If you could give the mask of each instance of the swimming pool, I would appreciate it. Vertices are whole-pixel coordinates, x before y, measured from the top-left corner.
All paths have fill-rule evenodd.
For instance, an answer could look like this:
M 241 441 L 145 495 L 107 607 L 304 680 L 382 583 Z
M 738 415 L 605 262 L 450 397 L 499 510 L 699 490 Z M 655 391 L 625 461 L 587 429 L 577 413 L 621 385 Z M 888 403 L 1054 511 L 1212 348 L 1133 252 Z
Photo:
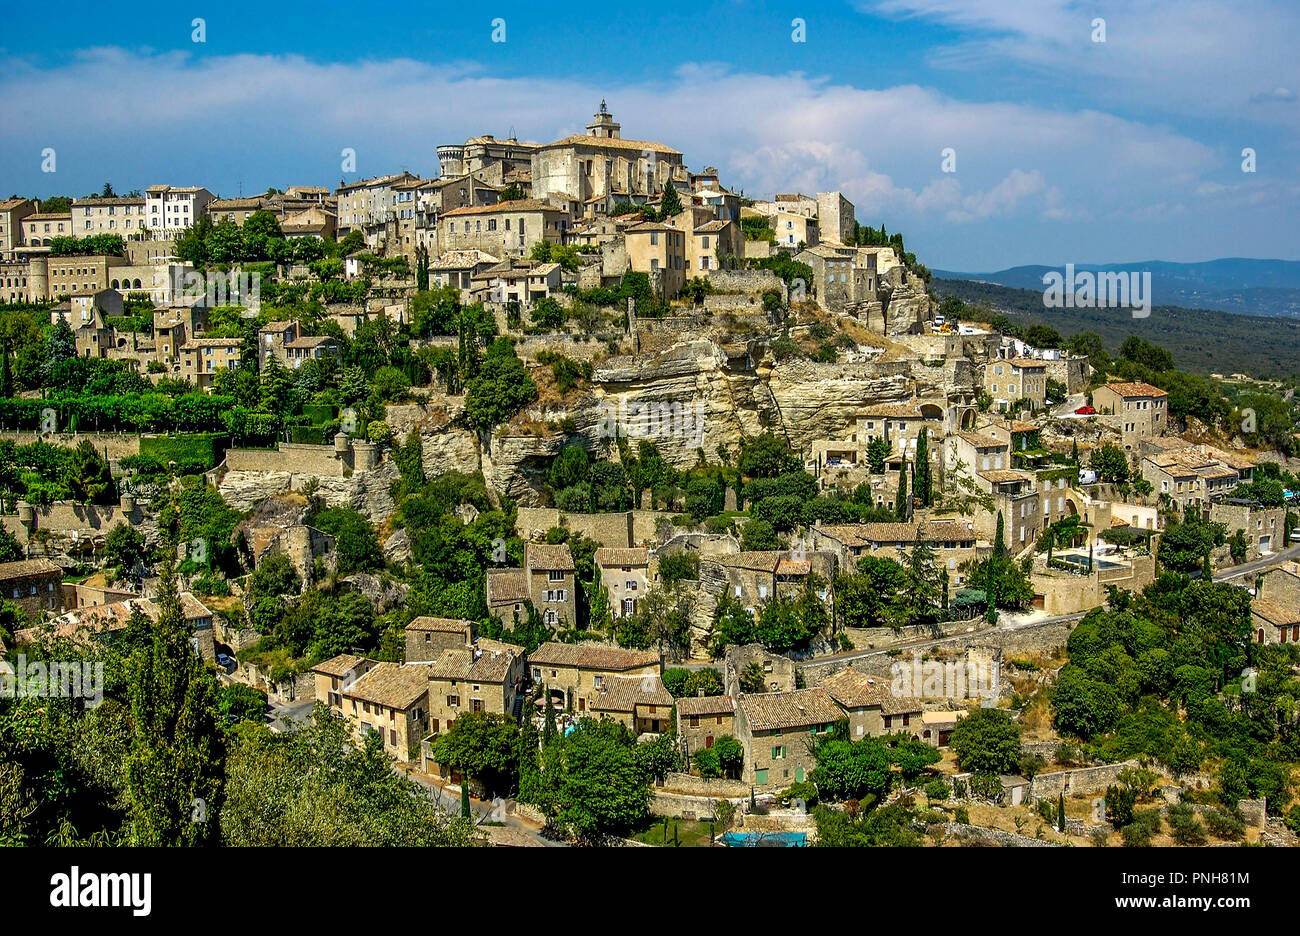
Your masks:
M 722 843 L 727 847 L 807 847 L 807 833 L 775 832 L 770 833 L 754 832 L 736 832 L 732 831 L 724 834 L 721 838 Z

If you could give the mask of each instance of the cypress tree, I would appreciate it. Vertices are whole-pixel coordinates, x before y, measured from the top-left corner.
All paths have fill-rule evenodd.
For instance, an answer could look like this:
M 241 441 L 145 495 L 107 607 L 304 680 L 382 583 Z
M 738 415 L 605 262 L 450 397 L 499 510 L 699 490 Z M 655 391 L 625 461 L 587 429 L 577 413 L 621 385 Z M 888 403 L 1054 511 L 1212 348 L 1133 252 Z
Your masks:
M 1058 830 L 1063 834 L 1066 830 L 1066 815 L 1063 796 L 1063 792 L 1060 792 L 1058 800 Z
M 544 684 L 543 689 L 543 697 L 545 708 L 543 735 L 544 742 L 548 742 L 558 734 L 556 720 L 553 706 L 552 706 L 548 688 Z
M 468 789 L 468 776 L 463 774 L 461 782 L 461 816 L 469 819 L 471 815 L 470 800 Z
M 1005 538 L 1004 517 L 1000 510 L 997 515 L 996 529 L 993 554 L 994 558 L 998 559 L 1003 558 L 1006 554 Z
M 904 523 L 907 519 L 907 503 L 908 499 L 907 490 L 908 486 L 907 471 L 907 460 L 904 454 L 899 476 L 898 486 L 896 494 L 895 511 L 899 521 Z
M 918 440 L 916 459 L 913 476 L 913 493 L 923 506 L 931 506 L 931 490 L 930 467 L 928 455 L 928 429 L 923 427 Z
M 1208 549 L 1204 555 L 1204 559 L 1202 571 L 1202 578 L 1206 581 L 1212 581 L 1212 570 L 1209 550 Z
M 220 728 L 216 702 L 216 683 L 191 643 L 192 628 L 188 625 L 181 606 L 172 562 L 168 560 L 162 566 L 157 598 L 158 618 L 132 655 L 128 682 L 132 717 L 130 747 L 125 758 L 125 777 L 130 808 L 131 844 L 137 846 L 189 846 L 215 843 L 220 835 L 217 820 L 223 788 L 224 734 Z

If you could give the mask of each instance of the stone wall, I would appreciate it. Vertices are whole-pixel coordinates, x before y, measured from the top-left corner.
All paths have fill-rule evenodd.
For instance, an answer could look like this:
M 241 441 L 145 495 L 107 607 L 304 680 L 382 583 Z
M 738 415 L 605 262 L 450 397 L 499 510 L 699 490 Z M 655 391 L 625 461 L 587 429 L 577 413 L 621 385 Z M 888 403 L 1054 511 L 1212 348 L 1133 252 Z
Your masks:
M 745 269 L 743 270 L 713 270 L 706 273 L 706 279 L 718 293 L 760 294 L 768 290 L 778 290 L 781 294 L 784 301 L 789 296 L 784 281 L 771 270 Z
M 252 449 L 232 448 L 227 451 L 225 465 L 228 471 L 251 471 L 280 472 L 321 477 L 344 477 L 346 465 L 338 456 L 333 445 L 294 444 L 281 442 L 276 449 Z
M 700 797 L 712 799 L 726 798 L 731 799 L 748 798 L 750 791 L 749 785 L 741 781 L 722 779 L 707 779 L 686 773 L 676 772 L 669 772 L 662 787 L 656 787 L 656 793 L 685 797 Z
M 83 440 L 91 441 L 99 455 L 107 454 L 108 459 L 114 460 L 138 455 L 140 435 L 136 434 L 114 433 L 41 433 L 8 430 L 0 433 L 0 438 L 11 440 L 16 445 L 29 445 L 37 441 L 41 441 L 61 447 L 74 448 Z
M 993 828 L 950 822 L 945 825 L 946 832 L 950 836 L 970 843 L 1012 847 L 1064 847 L 1059 843 L 1046 841 Z
M 1063 383 L 1071 394 L 1083 392 L 1088 384 L 1091 370 L 1089 359 L 1085 356 L 1078 356 L 1045 361 L 1046 367 L 1046 378 Z
M 1118 775 L 1126 769 L 1140 767 L 1136 759 L 1123 762 L 1036 775 L 1029 787 L 1029 801 L 1045 798 L 1054 800 L 1063 793 L 1068 795 L 1104 793 L 1107 787 L 1118 782 Z

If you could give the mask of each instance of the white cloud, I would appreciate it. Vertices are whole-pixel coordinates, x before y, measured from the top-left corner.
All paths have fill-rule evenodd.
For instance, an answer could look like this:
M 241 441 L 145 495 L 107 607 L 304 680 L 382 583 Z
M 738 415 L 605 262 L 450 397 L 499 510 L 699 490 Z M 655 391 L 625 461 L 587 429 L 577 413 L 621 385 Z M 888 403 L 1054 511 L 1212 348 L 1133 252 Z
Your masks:
M 470 64 L 434 65 L 407 59 L 340 64 L 318 63 L 299 56 L 202 56 L 105 48 L 88 50 L 63 67 L 45 68 L 0 56 L 0 177 L 11 191 L 83 193 L 111 179 L 119 191 L 160 182 L 206 185 L 224 195 L 290 184 L 334 184 L 340 178 L 339 151 L 353 146 L 361 176 L 402 170 L 436 173 L 435 147 L 481 133 L 548 141 L 581 129 L 604 97 L 629 138 L 656 139 L 682 149 L 690 166 L 717 165 L 726 182 L 758 198 L 780 191 L 841 189 L 857 206 L 859 220 L 945 238 L 944 226 L 988 225 L 984 241 L 1031 251 L 1072 224 L 1096 223 L 1199 195 L 1198 205 L 1212 204 L 1216 195 L 1205 183 L 1238 184 L 1212 175 L 1234 171 L 1238 160 L 1178 132 L 1095 110 L 1057 110 L 1018 103 L 964 101 L 913 85 L 868 90 L 801 74 L 742 74 L 711 63 L 682 66 L 668 76 L 619 86 L 551 77 L 497 78 Z M 40 175 L 38 153 L 47 144 L 59 152 L 58 179 Z M 944 174 L 939 165 L 946 146 L 956 150 L 958 173 Z

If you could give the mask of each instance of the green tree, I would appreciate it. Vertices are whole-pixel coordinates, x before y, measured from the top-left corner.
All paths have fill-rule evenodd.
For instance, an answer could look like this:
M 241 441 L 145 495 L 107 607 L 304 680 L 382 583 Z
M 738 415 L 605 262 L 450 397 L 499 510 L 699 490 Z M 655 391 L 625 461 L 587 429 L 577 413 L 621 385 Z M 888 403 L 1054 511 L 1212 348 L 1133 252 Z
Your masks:
M 133 654 L 128 682 L 132 717 L 131 747 L 124 767 L 130 802 L 131 842 L 138 846 L 203 845 L 216 841 L 223 785 L 223 747 L 216 705 L 216 684 L 190 643 L 192 632 L 182 611 L 172 566 L 169 561 L 162 566 L 157 595 L 158 615 L 150 628 L 151 639 Z
M 1005 710 L 989 708 L 977 708 L 957 722 L 950 737 L 950 746 L 956 755 L 960 769 L 980 773 L 1006 774 L 1016 770 L 1021 756 L 1021 738 L 1020 727 Z

